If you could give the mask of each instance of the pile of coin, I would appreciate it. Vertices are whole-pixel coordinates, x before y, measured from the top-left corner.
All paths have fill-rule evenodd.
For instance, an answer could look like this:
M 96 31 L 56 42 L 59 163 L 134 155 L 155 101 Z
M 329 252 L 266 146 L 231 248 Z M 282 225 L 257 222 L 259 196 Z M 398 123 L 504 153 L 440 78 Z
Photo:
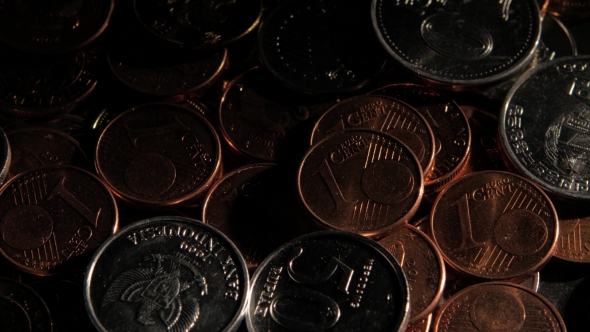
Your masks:
M 0 180 L 0 331 L 438 331 L 587 331 L 590 288 L 590 190 L 590 55 L 587 31 L 590 2 L 579 0 L 384 0 L 344 1 L 335 0 L 127 1 L 103 0 L 26 1 L 0 0 Z

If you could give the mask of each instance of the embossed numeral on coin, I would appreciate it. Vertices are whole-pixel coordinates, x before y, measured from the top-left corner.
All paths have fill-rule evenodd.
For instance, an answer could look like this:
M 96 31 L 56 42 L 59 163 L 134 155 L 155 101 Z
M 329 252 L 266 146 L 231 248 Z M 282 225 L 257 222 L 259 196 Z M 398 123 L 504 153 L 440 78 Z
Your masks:
M 48 197 L 48 201 L 49 200 L 56 196 L 60 197 L 73 208 L 83 217 L 96 228 L 98 224 L 98 220 L 100 213 L 102 209 L 100 207 L 97 212 L 93 212 L 85 205 L 81 202 L 69 191 L 65 187 L 65 183 L 66 177 L 63 177 L 60 182 L 56 185 Z
M 176 117 L 174 117 L 175 121 L 174 123 L 169 124 L 161 126 L 138 130 L 129 128 L 127 125 L 124 125 L 125 130 L 127 133 L 134 147 L 137 147 L 137 140 L 142 137 L 158 135 L 181 131 L 187 131 L 191 129 L 185 125 Z
M 454 250 L 454 251 L 458 252 L 473 248 L 478 247 L 485 245 L 486 244 L 482 242 L 478 242 L 474 241 L 472 231 L 468 200 L 468 195 L 466 194 L 451 204 L 457 206 L 459 212 L 460 226 L 461 228 L 462 242 L 460 247 Z
M 320 174 L 325 183 L 328 187 L 331 195 L 336 205 L 336 209 L 333 213 L 342 209 L 344 209 L 346 204 L 352 203 L 345 199 L 329 165 L 327 159 L 324 159 L 323 161 L 313 174 Z M 356 204 L 356 202 L 351 202 Z
M 299 247 L 294 249 L 291 254 L 288 264 L 288 273 L 293 281 L 306 285 L 318 284 L 326 281 L 332 277 L 339 267 L 342 269 L 343 273 L 339 281 L 337 288 L 344 293 L 349 294 L 348 289 L 354 273 L 354 270 L 336 258 L 332 257 L 322 272 L 315 276 L 310 277 L 297 274 L 293 269 L 293 263 L 303 252 L 303 248 Z

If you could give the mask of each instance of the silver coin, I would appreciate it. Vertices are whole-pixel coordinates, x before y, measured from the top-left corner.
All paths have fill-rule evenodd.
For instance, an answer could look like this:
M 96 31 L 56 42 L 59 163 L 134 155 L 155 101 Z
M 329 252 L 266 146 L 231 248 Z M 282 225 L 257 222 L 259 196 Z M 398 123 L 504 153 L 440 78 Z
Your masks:
M 381 43 L 393 58 L 410 71 L 425 80 L 458 90 L 499 81 L 516 73 L 532 59 L 540 34 L 540 15 L 536 0 L 512 1 L 483 0 L 477 1 L 449 0 L 417 1 L 407 1 L 373 0 L 372 5 L 373 24 Z
M 234 331 L 240 324 L 248 298 L 249 281 L 247 268 L 242 257 L 234 245 L 221 233 L 212 227 L 193 219 L 178 217 L 156 217 L 135 223 L 123 229 L 104 244 L 94 256 L 88 268 L 84 291 L 87 310 L 98 331 Z
M 252 280 L 251 299 L 247 309 L 247 327 L 250 332 L 302 331 L 405 331 L 409 314 L 409 293 L 406 279 L 401 268 L 393 256 L 377 243 L 355 234 L 338 231 L 324 231 L 302 236 L 284 245 L 269 256 L 258 268 Z
M 522 76 L 508 93 L 501 112 L 499 122 L 499 131 L 502 145 L 511 163 L 521 172 L 550 193 L 562 197 L 583 200 L 590 200 L 590 56 L 582 57 L 565 57 L 542 65 Z

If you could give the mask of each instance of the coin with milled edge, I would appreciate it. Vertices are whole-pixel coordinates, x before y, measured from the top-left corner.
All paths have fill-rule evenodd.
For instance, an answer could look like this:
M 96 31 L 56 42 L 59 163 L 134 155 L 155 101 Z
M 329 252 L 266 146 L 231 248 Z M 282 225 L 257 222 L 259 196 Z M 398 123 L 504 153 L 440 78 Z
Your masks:
M 510 162 L 521 172 L 550 193 L 566 199 L 590 200 L 590 56 L 582 57 L 565 57 L 542 65 L 522 76 L 510 91 L 504 103 L 499 120 L 499 130 L 502 146 Z
M 410 292 L 410 323 L 417 323 L 432 313 L 437 306 L 445 286 L 446 274 L 444 261 L 436 245 L 429 239 L 427 235 L 415 227 L 409 224 L 403 224 L 389 235 L 378 242 L 395 256 L 406 276 Z
M 511 1 L 483 0 L 479 1 L 447 0 L 439 0 L 423 2 L 372 0 L 372 10 L 373 24 L 381 43 L 393 58 L 412 73 L 429 82 L 453 89 L 466 89 L 499 81 L 515 74 L 531 60 L 540 37 L 540 12 L 535 0 Z
M 272 253 L 258 268 L 252 279 L 252 287 L 246 315 L 248 331 L 252 332 L 265 331 L 393 331 L 398 332 L 405 331 L 409 314 L 409 295 L 406 279 L 401 268 L 390 253 L 373 241 L 351 233 L 336 231 L 324 231 L 303 236 L 289 242 Z
M 134 0 L 135 15 L 145 28 L 156 36 L 175 44 L 198 48 L 206 48 L 219 47 L 233 42 L 251 32 L 259 23 L 262 11 L 262 0 L 236 0 L 230 1 L 200 0 L 174 1 L 160 0 L 152 1 Z
M 371 20 L 368 6 L 364 1 L 312 0 L 283 1 L 265 20 L 260 29 L 258 39 L 259 51 L 262 63 L 284 84 L 298 91 L 313 94 L 323 94 L 349 92 L 359 89 L 376 77 L 385 64 L 386 58 L 371 28 Z
M 559 313 L 549 301 L 540 295 L 524 287 L 508 283 L 496 282 L 490 282 L 472 286 L 462 291 L 449 300 L 440 310 L 435 321 L 434 332 L 465 332 L 500 331 L 504 332 L 533 331 L 566 332 L 566 327 Z
M 38 275 L 50 275 L 65 271 L 89 252 L 99 247 L 118 227 L 118 214 L 114 197 L 102 182 L 93 175 L 81 169 L 69 166 L 49 166 L 35 169 L 13 177 L 0 190 L 0 252 L 16 267 L 25 272 Z
M 98 250 L 88 268 L 84 289 L 86 307 L 93 323 L 99 331 L 119 332 L 142 331 L 235 331 L 241 322 L 248 298 L 249 280 L 247 268 L 241 255 L 231 241 L 215 228 L 193 219 L 177 217 L 156 217 L 135 223 L 122 229 Z
M 141 105 L 125 112 L 110 122 L 101 135 L 96 150 L 96 163 L 97 172 L 117 196 L 135 205 L 154 208 L 171 207 L 189 203 L 206 192 L 218 175 L 220 167 L 220 142 L 211 124 L 196 112 L 176 105 L 162 103 Z
M 0 319 L 0 329 L 3 331 L 11 331 L 18 332 L 22 331 L 49 332 L 53 330 L 51 317 L 48 308 L 40 296 L 27 286 L 14 280 L 4 278 L 0 278 L 0 315 L 3 319 Z
M 393 227 L 408 220 L 416 211 L 421 201 L 423 193 L 423 173 L 416 157 L 403 143 L 393 137 L 376 131 L 354 129 L 336 133 L 314 145 L 305 156 L 298 170 L 297 185 L 299 196 L 306 208 L 323 227 L 349 231 L 376 238 L 384 236 L 391 232 Z
M 67 1 L 21 0 L 1 0 L 0 5 L 0 39 L 8 45 L 28 52 L 47 53 L 66 53 L 83 47 L 89 44 L 101 34 L 107 25 L 114 7 L 114 0 L 89 0 Z
M 317 121 L 312 133 L 311 141 L 312 145 L 318 142 L 333 133 L 341 130 L 358 128 L 371 129 L 383 132 L 395 137 L 408 146 L 417 157 L 425 175 L 429 173 L 433 165 L 435 150 L 435 144 L 434 135 L 425 118 L 410 105 L 390 97 L 371 95 L 365 95 L 350 98 L 342 101 L 325 112 Z
M 386 95 L 403 101 L 411 105 L 423 115 L 432 129 L 435 139 L 435 153 L 433 170 L 425 176 L 425 192 L 430 193 L 438 191 L 458 174 L 467 160 L 470 152 L 471 138 L 469 123 L 461 109 L 454 101 L 434 90 L 423 86 L 412 84 L 393 84 L 374 90 L 370 94 Z

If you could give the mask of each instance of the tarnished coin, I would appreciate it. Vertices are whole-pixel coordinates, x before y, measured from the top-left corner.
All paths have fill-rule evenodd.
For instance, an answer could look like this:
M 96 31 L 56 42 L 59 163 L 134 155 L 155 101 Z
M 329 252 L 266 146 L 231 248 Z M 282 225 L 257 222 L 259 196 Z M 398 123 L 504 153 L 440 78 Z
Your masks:
M 139 206 L 155 208 L 172 207 L 188 203 L 206 192 L 218 174 L 220 166 L 220 142 L 213 128 L 202 116 L 191 110 L 171 104 L 162 104 L 141 105 L 125 112 L 110 122 L 101 135 L 96 150 L 96 164 L 97 172 L 118 197 Z
M 423 195 L 423 173 L 415 155 L 400 141 L 385 134 L 369 130 L 346 130 L 332 135 L 312 147 L 305 156 L 298 170 L 297 183 L 300 198 L 307 209 L 322 226 L 327 228 L 345 230 L 376 238 L 386 236 L 395 225 L 406 221 L 416 212 Z
M 38 275 L 48 275 L 62 272 L 80 256 L 96 249 L 111 235 L 118 229 L 118 215 L 114 197 L 101 181 L 93 175 L 83 170 L 69 166 L 50 166 L 32 170 L 18 175 L 9 180 L 0 190 L 0 233 L 0 252 L 15 266 L 25 272 Z
M 411 321 L 406 328 L 406 332 L 427 332 L 431 331 L 431 325 L 433 317 L 433 314 L 429 314 L 427 317 L 417 321 L 417 322 L 412 323 Z
M 89 167 L 87 159 L 78 142 L 70 136 L 56 130 L 39 127 L 33 127 L 11 131 L 7 135 L 11 147 L 12 157 L 9 170 L 9 177 L 12 177 L 35 168 L 45 166 L 70 165 L 85 168 Z
M 229 44 L 251 32 L 258 25 L 262 11 L 262 0 L 240 0 L 226 1 L 204 0 L 171 1 L 163 0 L 150 1 L 134 0 L 133 2 L 137 19 L 142 23 L 145 28 L 156 36 L 172 43 L 195 48 L 206 48 L 217 47 Z
M 453 179 L 463 167 L 469 156 L 471 141 L 470 127 L 467 119 L 461 109 L 454 101 L 432 89 L 423 86 L 411 84 L 393 84 L 374 90 L 370 94 L 386 95 L 403 101 L 413 106 L 423 115 L 432 129 L 435 139 L 435 155 L 433 171 L 425 175 L 425 193 L 431 193 L 439 190 Z
M 558 212 L 560 227 L 560 237 L 557 244 L 557 248 L 555 253 L 555 257 L 571 262 L 578 263 L 590 263 L 590 214 L 586 211 L 581 213 L 572 207 L 561 207 Z
M 438 196 L 431 214 L 431 231 L 434 239 L 447 263 L 457 270 L 472 276 L 490 279 L 508 279 L 522 277 L 532 274 L 540 269 L 553 255 L 559 233 L 557 214 L 551 202 L 545 193 L 527 179 L 507 172 L 495 171 L 486 171 L 469 174 L 454 182 Z
M 571 20 L 581 19 L 585 18 L 590 17 L 590 2 L 586 0 L 550 0 L 548 10 L 551 14 Z
M 409 307 L 409 296 L 407 283 L 401 268 L 390 253 L 373 241 L 351 233 L 335 231 L 313 233 L 300 237 L 282 246 L 268 257 L 259 267 L 253 277 L 250 301 L 247 310 L 247 324 L 249 332 L 268 331 L 405 331 L 407 323 Z
M 505 332 L 532 331 L 565 332 L 566 328 L 561 316 L 550 302 L 540 295 L 524 287 L 508 283 L 496 282 L 490 282 L 472 286 L 458 293 L 445 304 L 436 317 L 434 327 L 434 332 L 462 332 L 501 331 Z
M 98 331 L 120 332 L 143 331 L 234 331 L 241 321 L 248 298 L 249 281 L 248 272 L 242 257 L 234 245 L 221 233 L 212 227 L 193 219 L 176 217 L 157 217 L 138 222 L 123 229 L 110 239 L 97 251 L 88 269 L 84 289 L 87 310 Z
M 48 117 L 68 113 L 86 99 L 94 89 L 97 83 L 96 74 L 96 53 L 92 50 L 81 51 L 62 56 L 47 56 L 41 57 L 12 51 L 0 46 L 0 56 L 2 60 L 0 64 L 0 110 L 13 116 L 24 117 Z
M 444 261 L 437 247 L 428 236 L 414 226 L 407 224 L 403 224 L 389 235 L 378 242 L 393 254 L 402 268 L 407 279 L 410 292 L 410 323 L 417 323 L 426 318 L 434 311 L 441 297 L 445 284 L 446 277 Z
M 0 127 L 0 184 L 2 184 L 7 176 L 9 172 L 10 165 L 13 163 L 12 158 L 12 150 L 9 143 L 8 139 L 4 131 Z
M 10 279 L 0 278 L 0 330 L 18 332 L 22 331 L 49 332 L 53 331 L 52 322 L 48 308 L 39 295 L 30 288 L 19 282 Z
M 227 174 L 211 189 L 206 198 L 203 208 L 203 222 L 209 224 L 222 232 L 234 242 L 242 254 L 249 269 L 253 270 L 273 251 L 281 245 L 298 236 L 304 234 L 303 223 L 306 218 L 306 214 L 297 200 L 297 196 L 293 180 L 294 174 L 274 164 L 268 163 L 259 163 L 241 167 Z
M 515 74 L 530 62 L 540 37 L 540 15 L 536 0 L 510 1 L 485 0 L 479 1 L 441 0 L 420 2 L 402 1 L 372 0 L 372 12 L 374 27 L 381 43 L 392 57 L 408 70 L 426 81 L 457 90 L 470 88 L 499 81 Z
M 282 83 L 298 91 L 313 94 L 323 94 L 349 92 L 359 89 L 371 81 L 384 66 L 386 57 L 379 44 L 371 28 L 370 8 L 365 2 L 330 0 L 321 1 L 311 0 L 283 1 L 265 20 L 260 30 L 258 38 L 259 51 L 262 62 Z
M 267 161 L 277 161 L 286 154 L 294 154 L 293 141 L 304 141 L 297 134 L 304 122 L 308 122 L 312 118 L 319 116 L 337 101 L 327 98 L 321 98 L 303 95 L 286 88 L 279 83 L 263 68 L 256 67 L 247 71 L 229 83 L 222 97 L 219 112 L 219 122 L 222 135 L 231 147 L 242 155 L 255 159 Z M 309 146 L 303 142 L 305 151 Z
M 0 4 L 0 39 L 8 45 L 28 52 L 47 53 L 66 53 L 86 46 L 98 37 L 106 27 L 114 7 L 114 0 L 47 1 L 41 0 L 3 0 Z
M 425 118 L 411 106 L 403 102 L 389 97 L 374 95 L 365 95 L 350 98 L 342 101 L 331 108 L 322 115 L 317 122 L 312 133 L 311 144 L 315 144 L 332 133 L 347 129 L 361 128 L 377 130 L 388 134 L 398 139 L 409 147 L 418 159 L 424 174 L 428 174 L 432 168 L 435 154 L 435 144 L 434 135 Z
M 522 76 L 510 91 L 504 103 L 499 122 L 499 131 L 502 145 L 510 162 L 521 172 L 552 194 L 570 199 L 585 200 L 590 199 L 590 165 L 588 161 L 590 155 L 590 56 L 582 57 L 565 57 L 542 65 Z

